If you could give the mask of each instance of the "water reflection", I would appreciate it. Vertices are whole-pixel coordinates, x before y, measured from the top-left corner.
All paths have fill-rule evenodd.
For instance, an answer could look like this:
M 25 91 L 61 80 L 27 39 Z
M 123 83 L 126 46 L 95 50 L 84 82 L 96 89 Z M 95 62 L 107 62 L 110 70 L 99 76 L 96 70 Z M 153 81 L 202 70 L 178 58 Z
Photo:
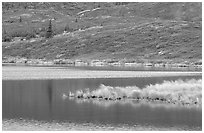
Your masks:
M 189 109 L 201 110 L 201 106 L 197 105 L 191 106 L 184 106 L 180 104 L 170 104 L 163 102 L 158 102 L 160 101 L 155 102 L 149 101 L 151 102 L 144 100 L 131 100 L 127 99 L 118 101 L 108 100 L 91 99 L 79 99 L 71 97 L 69 97 L 69 100 L 73 100 L 78 104 L 90 103 L 97 106 L 102 108 L 107 109 L 116 104 L 120 105 L 121 106 L 129 105 L 130 106 L 133 108 L 140 108 L 142 106 L 147 106 L 153 109 L 161 108 L 166 110 L 171 109 Z
M 48 100 L 49 106 L 49 110 L 52 111 L 52 96 L 53 90 L 51 89 L 53 89 L 52 85 L 52 81 L 50 79 L 47 83 L 47 88 Z
M 104 79 L 77 79 L 55 80 L 26 80 L 14 81 L 16 80 L 2 82 L 2 118 L 23 118 L 49 121 L 54 120 L 62 121 L 85 122 L 101 123 L 122 124 L 126 124 L 133 125 L 138 124 L 143 125 L 147 124 L 155 126 L 162 126 L 166 127 L 171 126 L 186 126 L 190 128 L 193 127 L 201 127 L 202 123 L 202 111 L 197 109 L 185 108 L 179 108 L 172 105 L 167 105 L 163 106 L 162 104 L 146 104 L 141 102 L 139 103 L 136 101 L 122 101 L 118 102 L 112 101 L 107 102 L 94 100 L 82 101 L 65 97 L 63 99 L 63 94 L 68 95 L 70 90 L 71 92 L 84 88 L 88 88 L 92 90 L 99 87 L 100 83 L 109 86 L 129 86 L 136 85 L 142 88 L 148 84 L 153 84 L 161 82 L 164 80 L 173 80 L 182 79 L 184 80 L 193 78 L 196 79 L 201 79 L 201 76 L 195 77 L 190 76 L 186 77 L 169 77 L 147 78 L 132 78 Z

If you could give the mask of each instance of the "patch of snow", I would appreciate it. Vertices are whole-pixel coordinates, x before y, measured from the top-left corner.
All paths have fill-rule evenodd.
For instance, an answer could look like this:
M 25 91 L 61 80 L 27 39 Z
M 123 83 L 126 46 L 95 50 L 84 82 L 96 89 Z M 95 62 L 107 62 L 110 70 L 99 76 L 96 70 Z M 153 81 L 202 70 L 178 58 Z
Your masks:
M 80 17 L 84 16 L 84 14 L 81 14 Z
M 30 14 L 22 14 L 21 16 L 29 17 L 33 16 Z
M 158 53 L 159 55 L 163 55 L 165 53 L 163 51 L 159 51 Z
M 35 42 L 37 40 L 33 39 L 29 42 Z
M 101 8 L 96 8 L 94 9 L 91 10 L 94 11 L 99 9 Z
M 10 18 L 18 19 L 20 17 L 16 16 L 13 16 L 11 17 Z
M 40 22 L 45 22 L 47 20 L 45 19 Z
M 101 16 L 102 19 L 109 18 L 112 16 Z
M 56 55 L 56 58 L 58 58 L 64 55 L 65 54 L 60 54 Z
M 78 13 L 77 14 L 77 15 L 87 12 L 91 11 L 89 10 L 86 10 L 82 11 Z
M 86 30 L 89 30 L 97 28 L 103 28 L 103 26 L 93 26 L 95 27 L 91 27 Z

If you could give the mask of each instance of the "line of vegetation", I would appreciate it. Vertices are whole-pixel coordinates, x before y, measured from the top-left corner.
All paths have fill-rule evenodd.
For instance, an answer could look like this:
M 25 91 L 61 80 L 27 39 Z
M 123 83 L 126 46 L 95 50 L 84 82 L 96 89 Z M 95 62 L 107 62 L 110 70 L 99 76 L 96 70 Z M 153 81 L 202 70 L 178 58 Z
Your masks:
M 81 99 L 89 99 L 110 100 L 121 100 L 125 99 L 144 100 L 158 102 L 158 101 L 172 104 L 189 105 L 201 105 L 202 103 L 202 79 L 197 80 L 195 79 L 191 79 L 191 80 L 182 81 L 184 80 L 169 81 L 164 81 L 163 83 L 159 84 L 150 84 L 143 88 L 140 88 L 136 86 L 118 87 L 106 86 L 102 84 L 100 87 L 95 90 L 91 91 L 88 89 L 77 90 L 75 93 L 70 92 L 69 96 L 71 97 L 75 97 Z

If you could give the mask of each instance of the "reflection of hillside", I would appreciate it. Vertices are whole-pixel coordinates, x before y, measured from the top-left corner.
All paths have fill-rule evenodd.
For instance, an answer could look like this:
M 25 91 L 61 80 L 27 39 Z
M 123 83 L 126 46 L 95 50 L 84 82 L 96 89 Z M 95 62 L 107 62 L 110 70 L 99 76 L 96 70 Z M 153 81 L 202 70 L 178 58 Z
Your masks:
M 51 80 L 49 81 L 40 81 L 31 80 L 27 81 L 10 81 L 4 82 L 3 89 L 3 108 L 3 112 L 6 114 L 10 114 L 21 117 L 23 116 L 36 118 L 41 117 L 50 117 L 53 106 L 53 84 Z
M 52 82 L 50 79 L 47 83 L 47 87 L 46 90 L 47 88 L 48 99 L 49 107 L 49 111 L 52 111 L 52 105 L 53 95 L 53 91 Z
M 124 106 L 129 105 L 133 108 L 140 108 L 142 106 L 147 106 L 153 109 L 156 108 L 162 108 L 167 109 L 178 108 L 176 109 L 180 108 L 193 109 L 191 108 L 201 109 L 201 106 L 197 105 L 191 106 L 184 106 L 180 104 L 171 104 L 159 102 L 150 102 L 143 100 L 137 101 L 139 100 L 130 100 L 126 99 L 128 100 L 112 101 L 101 100 L 93 99 L 76 99 L 72 98 L 71 100 L 76 100 L 77 105 L 78 104 L 82 104 L 87 103 L 93 104 L 100 107 L 107 109 L 113 106 L 117 105 Z

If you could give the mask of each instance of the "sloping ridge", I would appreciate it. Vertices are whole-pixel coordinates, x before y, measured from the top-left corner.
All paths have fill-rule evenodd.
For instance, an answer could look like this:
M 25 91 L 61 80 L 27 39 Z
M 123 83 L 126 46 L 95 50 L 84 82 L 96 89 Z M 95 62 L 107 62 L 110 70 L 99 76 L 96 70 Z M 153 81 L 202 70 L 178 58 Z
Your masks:
M 71 8 L 75 8 L 84 14 L 80 16 L 75 12 L 70 12 L 71 16 L 68 17 L 69 20 L 74 20 L 78 18 L 77 26 L 86 26 L 80 30 L 76 30 L 66 34 L 60 33 L 52 38 L 47 40 L 42 38 L 40 39 L 34 39 L 34 41 L 3 43 L 2 52 L 4 56 L 19 56 L 29 58 L 46 58 L 50 59 L 61 58 L 69 58 L 74 59 L 78 58 L 85 59 L 123 59 L 128 58 L 135 59 L 139 58 L 150 59 L 168 59 L 172 60 L 183 59 L 202 59 L 202 12 L 202 3 L 130 3 L 115 5 L 111 3 L 104 6 L 102 5 L 97 7 L 87 3 L 77 3 Z M 64 18 L 58 18 L 59 24 L 56 21 L 55 28 L 59 25 L 64 25 Z M 66 12 L 57 4 L 54 8 L 62 13 Z M 77 27 L 75 22 L 70 22 L 69 24 L 70 28 L 73 25 Z M 3 18 L 7 14 L 3 13 Z M 85 10 L 89 10 L 91 11 L 83 12 Z M 50 6 L 54 6 L 51 3 Z

